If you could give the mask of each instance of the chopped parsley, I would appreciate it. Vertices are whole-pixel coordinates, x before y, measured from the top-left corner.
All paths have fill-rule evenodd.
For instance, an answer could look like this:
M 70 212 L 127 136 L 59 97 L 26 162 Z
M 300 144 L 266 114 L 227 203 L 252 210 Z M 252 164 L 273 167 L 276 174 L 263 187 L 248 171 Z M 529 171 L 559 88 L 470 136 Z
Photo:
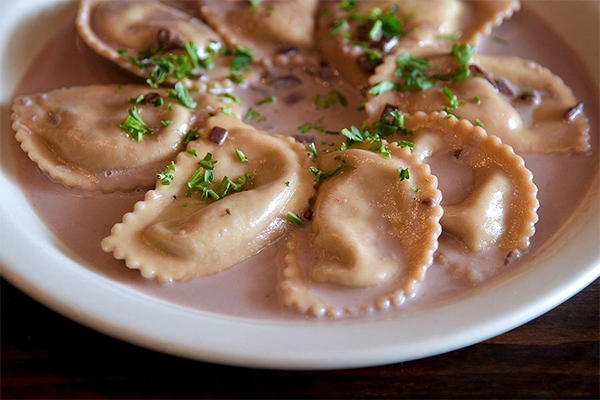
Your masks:
M 174 178 L 174 173 L 176 170 L 175 164 L 172 160 L 171 163 L 166 167 L 164 171 L 161 172 L 156 174 L 157 178 L 160 180 L 162 185 L 166 186 L 170 185 L 172 181 Z
M 255 103 L 258 106 L 271 103 L 276 103 L 276 97 L 274 96 L 269 96 Z
M 397 169 L 397 170 L 399 174 L 399 180 L 402 181 L 406 180 L 410 178 L 410 176 L 408 168 L 403 168 L 401 167 Z
M 412 134 L 413 132 L 405 127 L 405 115 L 401 111 L 396 108 L 390 111 L 387 111 L 387 106 L 379 121 L 377 121 L 372 124 L 372 128 L 378 135 L 383 136 L 387 136 L 399 132 L 404 134 L 408 136 Z
M 183 54 L 175 54 L 169 53 L 165 54 L 165 50 L 162 48 L 154 52 L 148 50 L 139 52 L 137 56 L 133 56 L 128 53 L 126 49 L 121 49 L 117 51 L 124 59 L 133 64 L 142 70 L 148 72 L 149 77 L 147 80 L 148 85 L 155 88 L 162 84 L 169 77 L 173 77 L 179 80 L 201 74 L 203 70 L 210 70 L 214 66 L 213 57 L 221 46 L 218 42 L 211 41 L 205 48 L 201 50 L 191 41 L 184 41 L 184 45 L 186 52 Z
M 418 91 L 430 89 L 439 81 L 462 80 L 466 78 L 470 75 L 469 63 L 476 50 L 474 45 L 454 43 L 451 54 L 459 65 L 456 71 L 451 74 L 435 74 L 428 58 L 422 57 L 415 57 L 408 53 L 401 54 L 395 59 L 396 67 L 394 74 L 395 80 L 385 80 L 378 83 L 370 88 L 369 93 L 374 96 L 378 96 L 384 93 L 392 90 L 399 91 Z
M 402 140 L 403 141 L 399 141 L 395 144 L 399 147 L 407 147 L 411 149 L 414 149 L 415 146 L 414 142 Z
M 314 142 L 310 142 L 308 145 L 309 149 L 310 149 L 311 153 L 309 153 L 309 156 L 311 156 L 311 155 L 316 158 L 318 155 L 318 154 L 315 143 Z
M 371 8 L 367 14 L 360 14 L 355 11 L 351 11 L 349 15 L 349 20 L 357 22 L 360 24 L 367 24 L 370 28 L 368 34 L 369 40 L 376 42 L 383 38 L 401 37 L 405 35 L 402 24 L 397 15 L 399 10 L 397 5 L 393 5 L 384 10 L 378 7 Z
M 396 59 L 396 65 L 395 76 L 397 79 L 397 90 L 402 91 L 416 91 L 429 89 L 433 86 L 434 80 L 429 77 L 427 73 L 430 69 L 430 64 L 429 59 L 420 57 L 414 57 L 408 53 L 400 54 Z
M 242 175 L 235 182 L 225 175 L 218 185 L 214 178 L 214 170 L 218 160 L 213 160 L 213 155 L 209 152 L 202 160 L 198 162 L 199 167 L 186 184 L 191 189 L 185 194 L 190 198 L 193 190 L 200 193 L 202 199 L 206 201 L 215 201 L 219 200 L 233 192 L 238 192 L 243 190 L 246 183 L 251 179 L 251 175 L 247 173 Z
M 446 97 L 448 101 L 447 101 L 446 105 L 451 108 L 458 108 L 460 104 L 458 97 L 447 87 L 449 86 L 444 86 L 443 91 L 443 92 Z
M 396 86 L 394 82 L 388 80 L 384 80 L 376 84 L 370 88 L 369 93 L 370 94 L 374 96 L 378 96 L 386 92 L 396 89 Z
M 230 79 L 235 83 L 242 83 L 246 81 L 246 79 L 243 75 L 244 72 L 250 71 L 250 64 L 253 58 L 254 50 L 250 47 L 237 46 L 234 51 L 224 50 L 223 55 L 233 56 L 230 63 Z
M 244 118 L 249 121 L 252 120 L 262 117 L 262 115 L 252 107 L 249 107 L 246 114 Z
M 348 29 L 349 28 L 349 24 L 347 20 L 346 19 L 342 19 L 340 20 L 336 20 L 332 21 L 332 27 L 329 33 L 333 36 L 337 35 L 341 32 Z
M 291 211 L 290 211 L 286 214 L 286 218 L 290 221 L 297 224 L 298 225 L 303 225 L 304 223 L 304 219 L 295 213 Z
M 183 140 L 184 147 L 185 145 L 186 147 L 188 143 L 192 141 L 198 139 L 200 135 L 199 131 L 195 128 L 187 132 Z
M 234 117 L 236 116 L 232 107 L 226 105 L 222 107 L 222 112 L 227 115 Z
M 191 109 L 195 109 L 197 107 L 197 103 L 191 97 L 188 90 L 182 82 L 178 81 L 175 85 L 174 88 L 169 91 L 168 96 L 169 98 L 173 98 L 177 100 L 184 106 Z
M 353 167 L 343 164 L 333 170 L 329 171 L 325 171 L 321 170 L 314 166 L 310 166 L 309 168 L 311 172 L 315 175 L 314 181 L 317 182 L 332 176 L 336 174 L 342 170 L 346 168 L 353 168 Z
M 346 11 L 349 11 L 355 8 L 358 2 L 358 0 L 342 0 L 339 5 L 339 8 Z
M 229 177 L 225 176 L 222 180 L 220 185 L 220 189 L 219 198 L 222 198 L 229 194 L 231 189 L 234 192 L 239 192 L 243 190 L 244 185 L 251 177 L 250 173 L 246 173 L 241 176 L 234 182 Z
M 128 116 L 124 122 L 119 125 L 120 128 L 127 133 L 130 137 L 134 139 L 138 142 L 142 142 L 144 135 L 152 133 L 157 129 L 151 128 L 144 122 L 140 116 L 140 111 L 134 106 L 133 108 L 128 110 Z
M 443 40 L 455 41 L 460 39 L 462 36 L 462 32 L 458 32 L 457 30 L 457 32 L 446 34 L 441 34 L 437 35 L 437 38 Z
M 360 129 L 355 126 L 351 126 L 350 130 L 346 128 L 342 129 L 341 134 L 347 137 L 348 141 L 344 147 L 345 148 L 351 146 L 356 142 L 370 144 L 369 150 L 378 153 L 387 158 L 391 158 L 391 151 L 387 145 L 384 142 L 380 134 L 364 129 Z
M 298 128 L 303 134 L 311 130 L 315 130 L 320 132 L 324 132 L 325 131 L 325 127 L 319 123 L 323 122 L 323 118 L 320 118 L 320 119 L 313 123 L 311 122 L 307 122 L 299 126 Z
M 328 109 L 337 104 L 344 106 L 344 107 L 348 105 L 348 100 L 343 94 L 336 90 L 333 90 L 325 97 L 319 94 L 315 95 L 312 99 L 313 104 L 315 105 L 317 109 Z
M 236 149 L 236 154 L 238 157 L 240 161 L 240 162 L 244 163 L 248 163 L 249 161 L 248 157 L 240 150 L 238 149 Z
M 470 75 L 469 63 L 472 57 L 476 51 L 476 47 L 473 45 L 454 43 L 452 50 L 452 54 L 459 63 L 460 67 L 457 72 L 455 72 L 451 79 L 458 80 L 462 80 Z
M 233 102 L 239 105 L 240 103 L 241 105 L 241 101 L 239 97 L 239 96 L 229 93 L 222 93 L 224 94 L 219 94 L 219 96 L 224 103 L 229 103 Z

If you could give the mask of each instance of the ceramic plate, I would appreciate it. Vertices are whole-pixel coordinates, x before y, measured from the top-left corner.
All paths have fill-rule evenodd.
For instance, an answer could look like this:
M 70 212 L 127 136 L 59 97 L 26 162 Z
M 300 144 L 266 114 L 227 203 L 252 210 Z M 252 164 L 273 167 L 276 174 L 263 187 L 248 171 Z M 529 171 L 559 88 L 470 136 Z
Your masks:
M 388 313 L 378 317 L 337 321 L 267 321 L 221 315 L 175 304 L 139 291 L 84 266 L 42 223 L 29 203 L 16 180 L 5 145 L 14 139 L 8 123 L 11 96 L 20 78 L 46 40 L 71 17 L 74 7 L 72 1 L 4 1 L 0 5 L 0 36 L 2 131 L 2 155 L 0 215 L 0 241 L 2 274 L 6 279 L 32 297 L 60 313 L 96 330 L 123 340 L 158 351 L 198 360 L 242 366 L 295 369 L 321 369 L 369 366 L 412 360 L 451 351 L 491 338 L 532 320 L 573 296 L 600 275 L 598 178 L 574 216 L 554 238 L 553 249 L 528 267 L 506 273 L 491 282 L 450 301 L 410 313 Z M 533 1 L 524 4 L 555 27 L 589 68 L 598 88 L 598 25 L 599 3 L 591 1 Z

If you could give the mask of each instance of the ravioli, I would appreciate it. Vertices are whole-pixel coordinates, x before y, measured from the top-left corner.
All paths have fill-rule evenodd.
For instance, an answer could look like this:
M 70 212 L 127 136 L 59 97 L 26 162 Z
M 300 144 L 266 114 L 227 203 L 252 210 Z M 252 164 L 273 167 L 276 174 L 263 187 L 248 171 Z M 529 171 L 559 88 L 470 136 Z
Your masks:
M 253 49 L 255 62 L 267 65 L 274 63 L 304 63 L 315 60 L 314 55 L 309 52 L 314 46 L 315 17 L 318 1 L 310 0 L 261 1 L 254 5 L 244 1 L 233 1 L 201 0 L 201 11 L 209 25 L 222 36 L 224 41 L 232 48 L 240 46 Z
M 161 282 L 185 280 L 217 273 L 257 254 L 287 232 L 292 223 L 287 217 L 288 213 L 302 214 L 308 207 L 308 202 L 313 193 L 313 179 L 308 167 L 304 146 L 289 138 L 265 134 L 243 123 L 236 118 L 220 112 L 209 119 L 198 140 L 190 142 L 185 152 L 179 154 L 174 164 L 165 170 L 164 177 L 156 183 L 156 188 L 146 194 L 144 201 L 137 203 L 133 212 L 125 215 L 122 222 L 113 227 L 110 235 L 102 241 L 102 248 L 118 259 L 124 259 L 129 268 L 138 269 L 145 278 L 155 277 Z
M 193 127 L 202 126 L 209 113 L 223 104 L 218 97 L 208 94 L 195 94 L 196 108 L 192 110 L 169 96 L 169 91 L 152 89 L 143 85 L 93 85 L 59 89 L 45 93 L 22 96 L 15 99 L 13 105 L 13 128 L 22 148 L 41 170 L 67 186 L 92 191 L 132 190 L 138 187 L 147 187 L 155 182 L 155 174 L 164 162 L 173 158 L 182 148 L 181 144 L 187 132 Z M 131 134 L 121 125 L 128 125 L 127 120 L 140 125 Z M 131 116 L 132 111 L 139 121 Z
M 320 14 L 318 22 L 317 41 L 318 47 L 325 58 L 338 68 L 345 79 L 356 87 L 361 88 L 368 86 L 368 77 L 373 74 L 375 67 L 385 60 L 387 55 L 401 49 L 408 52 L 423 47 L 449 48 L 453 43 L 459 40 L 463 43 L 476 44 L 482 36 L 489 34 L 494 26 L 498 26 L 520 9 L 520 2 L 516 0 L 481 1 L 441 0 L 412 0 L 406 1 L 388 0 L 386 1 L 357 1 L 355 6 L 347 2 L 332 2 Z
M 431 112 L 445 110 L 459 117 L 484 126 L 487 132 L 499 136 L 504 143 L 511 145 L 518 153 L 585 153 L 590 150 L 589 137 L 590 126 L 581 104 L 577 102 L 571 90 L 562 79 L 533 61 L 516 57 L 476 55 L 468 62 L 470 75 L 464 79 L 436 80 L 432 78 L 437 74 L 452 76 L 460 67 L 456 58 L 450 52 L 429 48 L 423 48 L 410 54 L 401 52 L 388 58 L 377 70 L 370 80 L 372 87 L 366 109 L 370 121 L 378 120 L 388 105 L 398 108 L 407 113 L 414 113 L 418 111 Z M 407 60 L 416 58 L 427 64 L 422 73 L 423 80 L 433 80 L 431 87 L 420 88 L 404 87 L 381 92 L 372 90 L 386 82 L 406 86 L 405 80 L 397 78 L 400 60 Z
M 537 211 L 539 204 L 537 197 L 537 188 L 533 182 L 533 175 L 525 166 L 522 158 L 516 155 L 511 147 L 502 143 L 497 137 L 487 135 L 483 129 L 474 126 L 468 121 L 457 119 L 444 113 L 427 114 L 420 112 L 406 117 L 405 126 L 412 134 L 415 146 L 414 150 L 424 161 L 440 152 L 444 152 L 451 156 L 452 162 L 457 162 L 465 166 L 472 174 L 472 183 L 468 186 L 466 196 L 459 202 L 452 204 L 443 203 L 444 213 L 441 222 L 444 231 L 459 237 L 471 252 L 479 252 L 495 247 L 507 254 L 512 251 L 526 251 L 529 246 L 529 239 L 535 232 L 535 224 L 538 220 Z
M 189 88 L 219 92 L 231 87 L 246 71 L 232 71 L 231 64 L 235 52 L 225 50 L 220 36 L 201 20 L 193 17 L 178 9 L 157 1 L 138 1 L 116 0 L 112 1 L 92 0 L 82 0 L 76 21 L 79 34 L 91 49 L 132 73 L 146 79 L 155 85 L 168 84 L 173 85 L 179 80 Z
M 438 245 L 437 239 L 441 232 L 439 221 L 442 214 L 441 194 L 436 188 L 436 178 L 429 173 L 429 168 L 407 149 L 394 147 L 390 159 L 369 150 L 356 148 L 334 152 L 317 157 L 319 169 L 336 173 L 320 181 L 312 211 L 310 244 L 315 259 L 307 266 L 301 253 L 308 250 L 295 236 L 290 240 L 281 284 L 282 302 L 299 310 L 319 316 L 337 317 L 348 314 L 368 312 L 400 304 L 413 293 L 416 284 L 424 279 L 426 270 L 433 262 L 433 255 Z M 320 295 L 322 284 L 331 284 L 355 289 L 379 287 L 362 304 L 360 294 L 347 305 L 328 303 L 326 295 Z M 410 171 L 409 177 L 405 179 L 400 176 L 400 170 Z

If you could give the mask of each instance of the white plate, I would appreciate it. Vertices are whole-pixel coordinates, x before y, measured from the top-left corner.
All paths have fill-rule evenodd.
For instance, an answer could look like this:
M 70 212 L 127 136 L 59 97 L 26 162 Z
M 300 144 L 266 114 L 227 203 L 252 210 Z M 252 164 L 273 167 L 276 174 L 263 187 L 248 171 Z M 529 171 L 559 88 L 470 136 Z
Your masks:
M 0 183 L 2 194 L 0 206 L 0 242 L 2 275 L 21 290 L 60 313 L 94 329 L 129 342 L 163 352 L 199 360 L 242 366 L 296 369 L 319 369 L 367 366 L 406 361 L 447 352 L 482 341 L 510 330 L 546 312 L 575 294 L 600 276 L 600 222 L 598 178 L 575 216 L 556 238 L 556 253 L 529 268 L 504 275 L 482 290 L 475 290 L 463 297 L 421 312 L 336 322 L 319 321 L 269 322 L 216 315 L 177 305 L 146 295 L 81 266 L 47 229 L 30 206 L 11 172 L 9 160 L 3 156 Z M 7 132 L 10 100 L 19 78 L 43 44 L 69 17 L 75 6 L 72 1 L 42 0 L 40 1 L 0 2 L 0 35 L 2 130 L 3 148 L 12 137 L 12 132 Z M 546 2 L 536 1 L 526 4 L 557 28 L 589 67 L 598 83 L 598 24 L 599 2 Z

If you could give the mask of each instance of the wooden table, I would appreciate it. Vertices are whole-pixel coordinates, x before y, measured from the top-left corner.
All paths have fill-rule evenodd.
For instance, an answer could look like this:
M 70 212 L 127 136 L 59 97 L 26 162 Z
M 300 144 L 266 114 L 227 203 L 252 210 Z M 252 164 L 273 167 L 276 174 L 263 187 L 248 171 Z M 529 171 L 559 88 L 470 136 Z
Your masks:
M 1 398 L 309 398 L 519 398 L 600 398 L 599 313 L 600 279 L 564 304 L 524 326 L 482 343 L 446 354 L 415 361 L 379 367 L 325 371 L 283 371 L 240 368 L 193 361 L 154 352 L 110 338 L 71 321 L 32 300 L 2 279 L 1 284 Z

